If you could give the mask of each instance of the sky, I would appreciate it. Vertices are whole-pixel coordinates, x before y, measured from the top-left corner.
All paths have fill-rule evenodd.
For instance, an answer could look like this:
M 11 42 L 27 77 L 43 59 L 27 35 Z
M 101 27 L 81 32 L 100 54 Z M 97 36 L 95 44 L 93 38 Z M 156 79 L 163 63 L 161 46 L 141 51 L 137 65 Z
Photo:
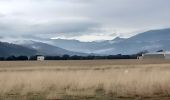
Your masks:
M 0 37 L 1 41 L 8 41 L 29 39 L 43 41 L 47 41 L 50 39 L 59 39 L 57 38 L 66 39 L 74 39 L 82 41 L 92 41 L 109 40 L 113 39 L 117 36 L 127 38 L 144 31 L 152 29 L 169 28 L 170 26 L 170 15 L 169 11 L 170 7 L 170 0 L 0 0 Z

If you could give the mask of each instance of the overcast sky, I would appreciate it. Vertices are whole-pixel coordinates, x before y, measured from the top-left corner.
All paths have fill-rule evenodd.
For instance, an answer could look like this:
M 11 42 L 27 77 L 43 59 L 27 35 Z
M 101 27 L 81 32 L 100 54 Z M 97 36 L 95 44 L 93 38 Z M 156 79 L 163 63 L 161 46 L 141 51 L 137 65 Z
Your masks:
M 164 28 L 170 28 L 170 0 L 0 0 L 0 36 L 1 40 L 9 40 L 24 39 L 45 40 L 58 38 L 69 39 L 75 39 L 83 41 L 108 40 L 115 38 L 117 36 L 124 37 L 128 37 L 132 36 L 136 33 L 151 29 Z

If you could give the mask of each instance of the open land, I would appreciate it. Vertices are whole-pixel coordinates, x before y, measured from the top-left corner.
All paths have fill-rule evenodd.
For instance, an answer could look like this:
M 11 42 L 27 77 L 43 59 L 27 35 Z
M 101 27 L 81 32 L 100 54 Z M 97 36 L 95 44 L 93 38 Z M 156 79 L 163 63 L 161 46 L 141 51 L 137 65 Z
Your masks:
M 0 100 L 170 100 L 170 60 L 88 60 L 81 61 L 76 61 L 15 61 L 7 62 L 9 61 L 0 62 Z

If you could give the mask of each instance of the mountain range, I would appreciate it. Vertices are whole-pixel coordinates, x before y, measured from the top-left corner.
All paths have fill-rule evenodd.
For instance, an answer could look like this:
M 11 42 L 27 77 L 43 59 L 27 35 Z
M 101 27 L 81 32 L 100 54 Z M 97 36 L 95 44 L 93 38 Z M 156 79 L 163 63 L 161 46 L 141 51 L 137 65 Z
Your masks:
M 133 54 L 141 51 L 146 50 L 150 52 L 152 52 L 160 50 L 169 51 L 170 49 L 170 29 L 164 29 L 160 30 L 152 30 L 145 32 L 139 34 L 124 40 L 118 43 L 114 43 L 110 49 L 104 52 L 101 53 L 112 54 L 119 54 L 117 53 L 126 54 Z
M 147 50 L 151 52 L 161 50 L 169 51 L 170 49 L 170 28 L 166 28 L 168 29 L 151 30 L 141 33 L 138 34 L 129 38 L 122 38 L 118 37 L 112 40 L 103 41 L 91 42 L 81 42 L 77 40 L 73 40 L 59 39 L 51 40 L 51 39 L 46 43 L 44 43 L 44 41 L 39 42 L 30 40 L 15 41 L 13 44 L 5 42 L 0 42 L 0 56 L 5 56 L 16 55 L 14 56 L 23 55 L 27 55 L 27 56 L 39 54 L 37 55 L 57 55 L 61 56 L 65 54 L 72 55 L 81 55 L 83 56 L 92 54 L 101 55 L 106 55 L 125 54 L 134 54 L 144 50 Z
M 51 45 L 46 43 L 34 41 L 30 40 L 31 41 L 25 40 L 23 41 L 16 41 L 15 43 L 24 47 L 26 47 L 30 49 L 36 50 L 37 51 L 37 55 L 41 55 L 56 56 L 61 56 L 66 54 L 71 56 L 75 55 L 79 55 L 84 56 L 88 54 L 77 52 L 75 52 L 63 49 L 59 47 Z
M 115 54 L 132 54 L 145 50 L 151 51 L 150 52 L 159 50 L 161 49 L 166 50 L 170 50 L 170 29 L 168 28 L 169 29 L 151 30 L 147 31 L 142 33 L 140 33 L 132 37 L 128 38 L 122 38 L 118 37 L 112 40 L 97 42 L 82 42 L 75 40 L 61 40 L 63 39 L 52 40 L 52 44 L 59 47 L 69 50 L 80 52 L 89 53 L 104 54 L 108 55 Z
M 114 40 L 100 41 L 95 42 L 97 41 L 91 42 L 81 42 L 77 40 L 71 40 L 59 39 L 51 40 L 52 44 L 52 45 L 60 47 L 68 50 L 80 52 L 89 53 L 100 53 L 99 51 L 105 50 L 103 48 L 109 49 L 107 48 L 112 48 L 112 44 L 121 42 L 122 41 L 126 39 L 122 38 L 116 37 L 118 38 L 115 38 Z
M 0 42 L 0 57 L 5 57 L 14 55 L 15 56 L 21 56 L 22 55 L 27 56 L 36 55 L 37 51 L 33 49 L 29 49 L 29 48 L 18 45 L 5 42 Z

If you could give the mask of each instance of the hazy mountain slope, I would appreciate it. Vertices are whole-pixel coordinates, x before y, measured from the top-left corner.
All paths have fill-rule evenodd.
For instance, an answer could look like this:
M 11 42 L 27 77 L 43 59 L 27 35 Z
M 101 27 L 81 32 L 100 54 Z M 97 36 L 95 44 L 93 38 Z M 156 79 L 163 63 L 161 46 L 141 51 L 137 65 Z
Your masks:
M 74 51 L 88 53 L 98 53 L 101 49 L 105 48 L 109 49 L 107 48 L 112 48 L 112 44 L 115 43 L 123 41 L 125 39 L 120 38 L 116 38 L 113 40 L 104 41 L 94 42 L 81 42 L 77 40 L 68 40 L 60 39 L 52 40 L 53 45 L 69 50 Z
M 140 42 L 144 42 L 143 41 L 147 42 L 151 42 L 163 40 L 170 40 L 170 28 L 166 28 L 168 29 L 153 30 L 148 31 L 143 33 L 141 33 L 128 39 L 128 41 L 133 41 L 138 42 L 136 41 Z
M 13 44 L 12 44 L 5 42 L 0 42 L 0 56 L 3 57 L 12 56 L 10 55 L 19 56 L 24 55 L 28 56 L 35 55 L 37 53 L 36 50 L 35 50 L 21 46 Z
M 38 52 L 38 54 L 42 55 L 46 55 L 57 56 L 55 55 L 60 56 L 67 54 L 70 55 L 87 55 L 83 53 L 69 51 L 55 46 L 50 45 L 45 43 L 33 41 L 22 41 L 22 44 L 21 42 L 19 43 L 18 41 L 18 45 L 19 44 L 26 47 L 37 50 Z
M 22 46 L 37 50 L 38 52 L 38 54 L 47 55 L 62 55 L 66 54 L 71 55 L 88 55 L 84 53 L 86 53 L 105 54 L 109 55 L 122 54 L 134 54 L 141 51 L 146 50 L 150 51 L 165 50 L 170 50 L 170 29 L 163 29 L 159 30 L 152 30 L 138 34 L 134 36 L 127 39 L 123 39 L 118 37 L 112 40 L 96 42 L 82 42 L 75 40 L 62 40 L 64 39 L 49 40 L 49 44 L 51 42 L 53 45 L 48 44 L 40 42 L 30 41 L 25 41 L 22 43 L 21 44 Z M 85 52 L 83 53 L 78 53 L 80 52 Z
M 170 50 L 170 29 L 163 29 L 161 30 L 153 30 L 138 34 L 138 35 L 132 37 L 118 43 L 114 43 L 112 46 L 112 48 L 104 52 L 100 52 L 102 53 L 107 54 L 119 54 L 117 53 L 126 54 L 131 54 L 139 52 L 143 50 L 154 51 L 160 50 L 161 49 L 166 50 Z
M 162 49 L 165 50 L 170 50 L 170 29 L 163 29 L 159 30 L 152 30 L 138 34 L 134 36 L 127 39 L 118 38 L 120 37 L 113 39 L 115 40 L 97 42 L 82 42 L 75 40 L 63 40 L 61 39 L 53 40 L 53 44 L 68 50 L 83 52 L 93 53 L 104 54 L 109 54 L 107 55 L 114 54 L 133 54 L 142 51 L 142 50 L 155 51 Z

